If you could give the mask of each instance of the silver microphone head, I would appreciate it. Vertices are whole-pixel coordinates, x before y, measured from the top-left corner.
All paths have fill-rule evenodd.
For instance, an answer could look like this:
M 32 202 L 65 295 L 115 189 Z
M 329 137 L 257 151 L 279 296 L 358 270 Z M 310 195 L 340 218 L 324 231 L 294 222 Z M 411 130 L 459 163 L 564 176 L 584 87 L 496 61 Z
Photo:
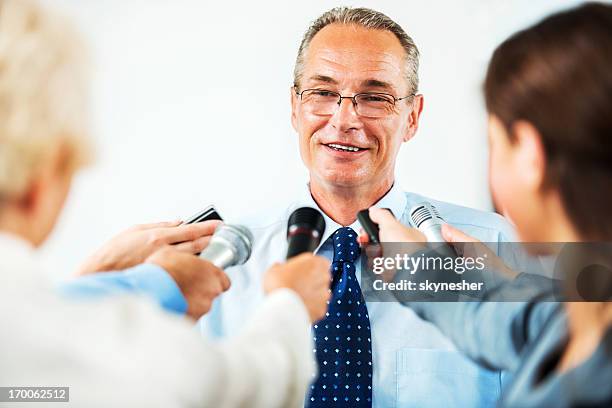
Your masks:
M 440 215 L 437 209 L 431 204 L 427 202 L 421 202 L 412 207 L 409 212 L 412 226 L 420 230 L 426 237 L 429 242 L 445 242 L 442 236 L 441 227 L 445 222 L 443 218 Z
M 244 264 L 250 257 L 252 250 L 253 236 L 249 229 L 241 225 L 221 224 L 216 229 L 208 246 L 201 252 L 200 257 L 208 260 L 216 266 L 222 269 L 236 265 Z

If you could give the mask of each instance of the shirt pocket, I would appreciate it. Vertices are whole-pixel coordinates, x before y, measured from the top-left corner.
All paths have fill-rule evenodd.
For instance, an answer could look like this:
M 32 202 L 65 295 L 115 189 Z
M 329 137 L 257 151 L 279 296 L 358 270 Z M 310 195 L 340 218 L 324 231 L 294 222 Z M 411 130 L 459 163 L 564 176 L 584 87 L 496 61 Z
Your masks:
M 500 372 L 481 368 L 466 357 L 455 351 L 429 349 L 405 348 L 397 351 L 397 407 L 417 407 L 421 408 L 438 407 L 495 407 L 501 392 Z

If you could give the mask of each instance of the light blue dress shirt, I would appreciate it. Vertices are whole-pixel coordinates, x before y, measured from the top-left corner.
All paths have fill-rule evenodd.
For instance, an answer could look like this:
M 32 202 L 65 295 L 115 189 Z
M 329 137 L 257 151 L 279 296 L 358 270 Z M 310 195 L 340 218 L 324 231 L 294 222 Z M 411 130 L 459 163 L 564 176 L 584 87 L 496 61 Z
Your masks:
M 502 372 L 483 369 L 457 351 L 453 343 L 433 325 L 419 318 L 410 308 L 391 302 L 367 302 L 371 325 L 373 364 L 373 407 L 380 408 L 404 407 L 493 407 L 500 397 L 502 389 Z M 238 221 L 251 229 L 255 238 L 253 253 L 247 264 L 226 270 L 232 282 L 232 289 L 215 300 L 212 310 L 199 321 L 201 333 L 207 337 L 218 338 L 236 335 L 243 327 L 250 315 L 263 300 L 262 278 L 266 270 L 274 263 L 284 260 L 287 248 L 286 226 L 289 215 L 297 208 L 304 206 L 319 208 L 306 187 L 303 196 L 293 203 Z M 403 224 L 409 225 L 408 212 L 413 205 L 423 201 L 432 203 L 448 223 L 476 238 L 493 245 L 492 249 L 513 268 L 521 264 L 520 254 L 503 252 L 508 246 L 496 245 L 501 242 L 515 242 L 513 233 L 508 223 L 499 215 L 434 200 L 412 193 L 405 193 L 395 185 L 375 206 L 389 208 Z M 131 292 L 143 294 L 154 299 L 163 307 L 171 311 L 184 313 L 187 308 L 186 301 L 170 276 L 162 269 L 154 265 L 142 265 L 127 271 L 100 274 L 79 278 L 62 286 L 62 290 L 67 296 L 80 297 L 105 296 Z M 330 259 L 334 256 L 329 236 L 341 226 L 324 214 L 326 227 L 317 253 Z M 362 227 L 357 221 L 349 226 L 357 231 Z M 360 280 L 360 263 L 357 263 L 357 276 Z
M 147 297 L 155 301 L 163 308 L 168 311 L 180 314 L 184 314 L 187 310 L 188 305 L 178 286 L 168 273 L 162 268 L 154 264 L 142 264 L 124 271 L 99 273 L 80 277 L 63 283 L 57 288 L 61 294 L 76 300 L 84 300 L 97 299 L 103 297 L 130 294 L 139 294 Z
M 451 341 L 433 325 L 421 319 L 410 309 L 398 303 L 384 302 L 367 302 L 371 325 L 373 362 L 373 406 L 381 408 L 404 407 L 492 407 L 501 395 L 502 379 L 500 372 L 484 370 L 458 352 Z M 283 261 L 287 250 L 286 235 L 287 220 L 292 211 L 301 206 L 318 207 L 306 188 L 302 197 L 289 205 L 282 206 L 267 213 L 245 218 L 239 222 L 250 228 L 254 235 L 255 242 L 251 259 L 244 265 L 226 270 L 232 282 L 232 288 L 216 300 L 211 311 L 199 321 L 204 336 L 217 338 L 234 335 L 240 331 L 254 309 L 263 300 L 262 279 L 265 272 L 274 262 Z M 518 262 L 515 253 L 504 254 L 496 243 L 513 240 L 513 234 L 508 223 L 499 215 L 429 199 L 413 193 L 405 193 L 395 185 L 375 206 L 390 209 L 401 222 L 408 225 L 408 210 L 420 201 L 428 201 L 437 207 L 443 218 L 450 224 L 484 242 L 493 243 L 493 250 L 512 266 Z M 333 251 L 328 237 L 341 226 L 325 215 L 326 227 L 317 253 L 332 260 Z M 357 221 L 349 226 L 359 232 L 360 225 Z

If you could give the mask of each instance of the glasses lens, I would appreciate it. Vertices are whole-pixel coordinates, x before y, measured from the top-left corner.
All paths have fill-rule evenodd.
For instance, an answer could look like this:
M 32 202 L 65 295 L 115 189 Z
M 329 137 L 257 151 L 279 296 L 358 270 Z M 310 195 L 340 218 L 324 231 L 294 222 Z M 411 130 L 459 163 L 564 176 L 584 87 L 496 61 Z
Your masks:
M 332 115 L 337 107 L 339 99 L 339 94 L 331 91 L 320 89 L 314 89 L 310 90 L 305 90 L 301 95 L 302 102 L 312 113 L 322 115 Z
M 357 103 L 358 114 L 368 117 L 382 117 L 388 115 L 394 111 L 395 101 L 390 95 L 382 94 L 366 94 L 359 94 L 355 96 Z

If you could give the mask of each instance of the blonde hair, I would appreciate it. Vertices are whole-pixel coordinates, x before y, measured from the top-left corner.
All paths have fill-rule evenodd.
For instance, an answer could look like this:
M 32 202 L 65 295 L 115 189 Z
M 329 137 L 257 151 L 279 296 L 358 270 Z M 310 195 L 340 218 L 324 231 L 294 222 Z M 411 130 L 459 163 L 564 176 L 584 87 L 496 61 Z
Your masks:
M 59 145 L 67 151 L 67 162 L 63 167 L 73 172 L 90 160 L 91 149 L 87 135 L 87 83 L 84 50 L 75 31 L 66 20 L 42 8 L 34 0 L 0 0 L 0 200 L 23 195 L 36 173 L 38 164 L 45 159 L 45 155 Z

